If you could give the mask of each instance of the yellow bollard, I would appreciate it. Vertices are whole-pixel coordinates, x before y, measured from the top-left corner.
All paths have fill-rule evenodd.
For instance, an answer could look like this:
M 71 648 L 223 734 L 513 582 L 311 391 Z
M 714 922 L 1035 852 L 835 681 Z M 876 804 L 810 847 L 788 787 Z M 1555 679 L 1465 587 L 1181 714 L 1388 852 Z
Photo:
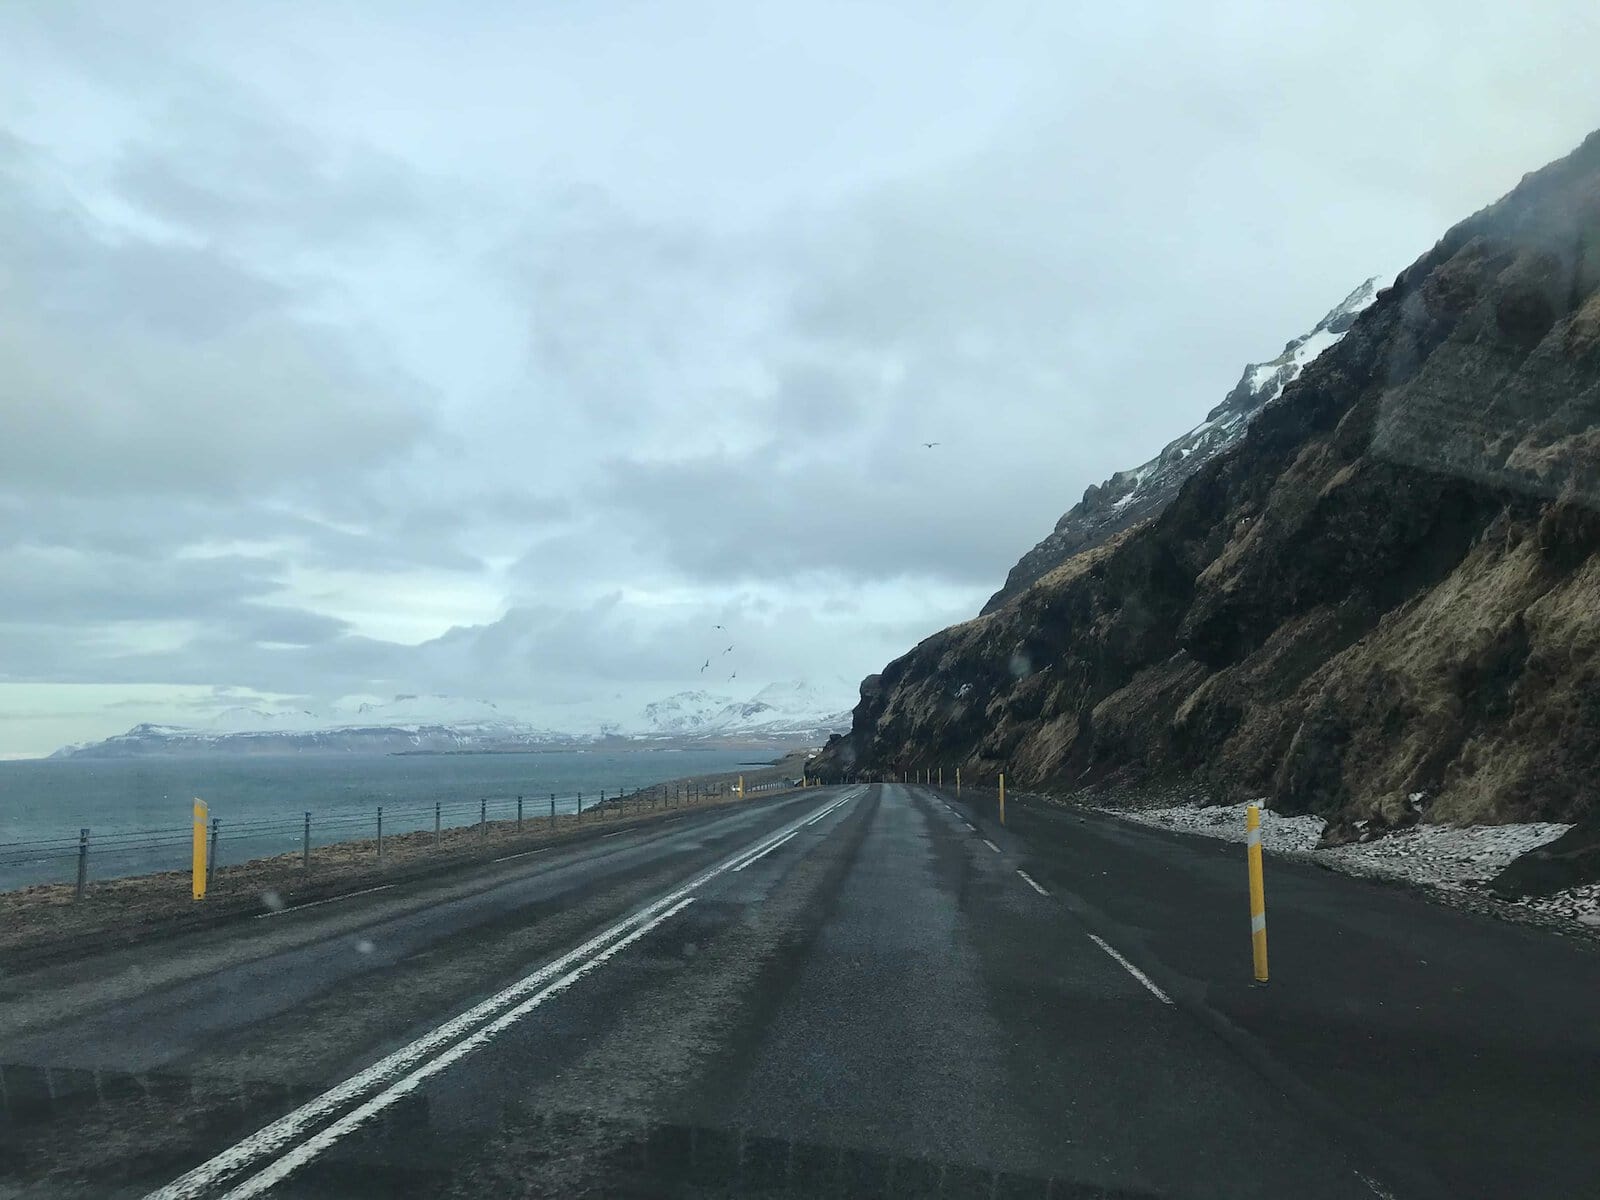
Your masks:
M 959 766 L 956 769 L 955 789 L 957 797 L 959 798 L 961 793 L 961 770 Z
M 1258 983 L 1266 983 L 1268 979 L 1268 968 L 1260 821 L 1260 813 L 1257 805 L 1248 805 L 1246 818 L 1249 891 L 1254 977 Z
M 942 764 L 938 769 L 938 787 L 942 789 L 943 785 L 942 778 Z
M 1005 825 L 1005 789 L 1004 776 L 1002 772 L 999 777 L 999 820 L 1001 825 Z
M 195 901 L 204 899 L 206 893 L 208 805 L 202 799 L 194 798 L 192 812 L 193 818 L 192 863 L 192 896 Z
M 745 795 L 745 790 L 743 777 L 741 774 L 738 778 L 738 790 L 737 794 L 739 799 L 743 799 Z

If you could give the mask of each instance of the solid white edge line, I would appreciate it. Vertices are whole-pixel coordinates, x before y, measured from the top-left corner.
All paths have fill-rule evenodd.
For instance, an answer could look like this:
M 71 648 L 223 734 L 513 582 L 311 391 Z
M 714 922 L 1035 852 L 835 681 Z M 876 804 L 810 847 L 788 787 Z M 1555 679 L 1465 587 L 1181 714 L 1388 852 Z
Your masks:
M 636 929 L 484 1027 L 399 1080 L 339 1120 L 319 1132 L 226 1193 L 222 1200 L 247 1200 L 271 1188 L 388 1107 L 415 1089 L 419 1084 L 476 1051 L 553 996 L 560 993 L 692 903 L 695 898 L 691 895 Z
M 549 978 L 596 951 L 623 933 L 741 862 L 752 851 L 741 851 L 601 932 L 527 976 L 399 1049 L 217 1154 L 161 1188 L 148 1194 L 147 1200 L 191 1200 L 227 1178 L 249 1168 L 258 1159 L 278 1153 L 312 1125 L 406 1070 L 539 986 Z M 860 788 L 835 800 L 829 811 L 858 796 Z M 799 827 L 799 820 L 786 829 L 780 829 L 768 842 Z M 760 852 L 767 843 L 760 843 L 753 852 Z
M 826 809 L 803 822 L 804 827 L 814 824 L 830 815 L 850 799 L 857 798 L 853 795 L 842 798 L 833 804 Z
M 1018 868 L 1016 873 L 1031 887 L 1040 895 L 1048 897 L 1049 892 L 1038 883 L 1022 869 Z
M 505 856 L 492 860 L 491 865 L 507 862 L 547 851 L 551 847 L 541 847 L 538 848 Z
M 780 847 L 796 836 L 799 831 L 797 830 L 770 844 L 758 853 L 748 858 L 733 869 L 733 873 L 741 872 L 759 860 Z
M 336 902 L 393 888 L 395 884 L 391 883 L 347 893 L 336 896 L 257 914 L 253 919 L 259 919 L 278 916 Z
M 991 850 L 997 853 L 1001 853 L 1000 848 L 994 843 L 986 838 L 983 841 Z
M 1092 933 L 1087 935 L 1102 949 L 1122 966 L 1137 980 L 1160 1000 L 1170 1006 L 1174 1001 L 1144 973 L 1099 936 Z

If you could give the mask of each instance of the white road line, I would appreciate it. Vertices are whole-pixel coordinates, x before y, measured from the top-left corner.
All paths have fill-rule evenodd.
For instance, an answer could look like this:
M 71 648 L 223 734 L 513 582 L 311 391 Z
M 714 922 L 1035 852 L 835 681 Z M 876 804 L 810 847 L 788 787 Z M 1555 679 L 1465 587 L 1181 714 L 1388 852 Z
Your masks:
M 482 1029 L 399 1080 L 362 1105 L 226 1193 L 222 1200 L 246 1200 L 266 1191 L 413 1090 L 426 1079 L 442 1071 L 483 1046 L 553 996 L 561 992 L 695 901 L 690 895 L 553 982 Z
M 797 835 L 798 831 L 794 831 L 782 838 L 768 845 L 758 853 L 747 858 L 733 869 L 734 873 L 741 872 L 768 854 L 777 849 Z
M 1025 872 L 1019 868 L 1016 873 L 1031 887 L 1042 896 L 1049 896 L 1048 891 L 1044 888 Z
M 803 822 L 804 827 L 814 824 L 829 815 L 852 797 L 847 796 Z
M 1001 853 L 1000 848 L 994 843 L 988 839 L 983 839 L 983 841 L 991 850 L 997 853 Z
M 603 834 L 601 840 L 621 835 L 626 830 L 618 830 L 611 833 Z
M 424 1059 L 494 1018 L 497 1013 L 543 987 L 547 981 L 596 954 L 633 927 L 640 926 L 753 854 L 797 830 L 805 818 L 800 818 L 756 846 L 734 854 L 636 912 L 591 937 L 587 941 L 454 1018 L 446 1022 L 252 1134 L 149 1195 L 149 1200 L 193 1200 L 250 1168 L 264 1158 L 282 1153 L 300 1136 L 344 1107 L 414 1069 Z M 857 792 L 849 792 L 829 806 L 829 811 L 856 797 Z
M 1170 1006 L 1173 1002 L 1170 997 L 1145 974 L 1105 941 L 1093 933 L 1087 935 L 1108 954 L 1121 965 L 1136 979 L 1159 999 Z
M 1355 1171 L 1356 1176 L 1381 1200 L 1396 1200 L 1394 1194 L 1373 1179 L 1359 1171 Z
M 547 851 L 550 847 L 543 847 L 505 856 L 492 860 L 491 865 L 506 862 Z
M 969 831 L 976 832 L 976 826 L 970 822 L 963 820 L 963 824 L 965 824 Z
M 391 883 L 347 893 L 332 897 L 257 914 L 254 919 L 259 919 L 281 915 L 348 899 L 389 889 L 397 885 Z

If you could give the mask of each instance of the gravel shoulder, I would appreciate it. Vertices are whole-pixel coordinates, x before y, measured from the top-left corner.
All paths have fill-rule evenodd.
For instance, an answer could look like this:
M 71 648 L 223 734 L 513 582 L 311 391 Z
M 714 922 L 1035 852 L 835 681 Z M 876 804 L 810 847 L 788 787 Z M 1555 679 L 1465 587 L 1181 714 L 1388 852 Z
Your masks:
M 1572 827 L 1564 823 L 1533 823 L 1460 827 L 1423 823 L 1362 842 L 1322 847 L 1324 820 L 1310 815 L 1281 815 L 1263 807 L 1260 814 L 1263 849 L 1352 875 L 1412 885 L 1449 902 L 1514 918 L 1523 917 L 1591 928 L 1600 927 L 1600 885 L 1584 885 L 1548 896 L 1511 899 L 1491 895 L 1485 885 L 1518 856 L 1554 841 Z M 1247 804 L 1210 805 L 1182 804 L 1151 807 L 1092 806 L 1097 812 L 1135 823 L 1243 844 Z

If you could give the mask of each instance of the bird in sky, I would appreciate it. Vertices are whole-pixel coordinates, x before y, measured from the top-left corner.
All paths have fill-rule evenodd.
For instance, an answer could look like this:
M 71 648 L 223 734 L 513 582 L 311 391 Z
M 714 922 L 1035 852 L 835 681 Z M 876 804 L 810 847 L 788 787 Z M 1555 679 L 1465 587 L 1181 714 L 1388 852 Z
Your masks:
M 714 628 L 718 630 L 724 630 L 725 628 L 722 624 L 717 624 Z
M 702 674 L 709 666 L 709 659 L 705 661 L 700 670 Z
M 734 648 L 734 646 L 730 644 L 722 653 L 725 654 L 731 652 Z
M 932 448 L 941 444 L 940 442 L 936 441 L 931 441 L 923 443 L 926 448 Z
M 731 681 L 737 678 L 737 673 L 735 672 L 729 676 Z

